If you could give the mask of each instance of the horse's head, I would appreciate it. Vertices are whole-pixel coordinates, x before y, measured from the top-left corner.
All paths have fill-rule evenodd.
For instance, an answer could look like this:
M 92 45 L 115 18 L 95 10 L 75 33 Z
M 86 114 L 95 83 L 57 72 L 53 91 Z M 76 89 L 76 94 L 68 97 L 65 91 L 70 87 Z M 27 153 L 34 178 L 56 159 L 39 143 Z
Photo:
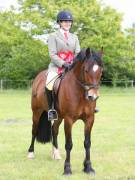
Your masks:
M 83 88 L 84 88 L 85 92 L 85 97 L 86 99 L 94 101 L 98 99 L 99 95 L 99 86 L 100 80 L 102 73 L 103 67 L 103 63 L 102 59 L 103 49 L 99 52 L 98 53 L 94 51 L 89 48 L 86 49 L 81 51 L 78 55 L 78 57 L 82 62 L 80 73 L 79 79 L 78 79 Z

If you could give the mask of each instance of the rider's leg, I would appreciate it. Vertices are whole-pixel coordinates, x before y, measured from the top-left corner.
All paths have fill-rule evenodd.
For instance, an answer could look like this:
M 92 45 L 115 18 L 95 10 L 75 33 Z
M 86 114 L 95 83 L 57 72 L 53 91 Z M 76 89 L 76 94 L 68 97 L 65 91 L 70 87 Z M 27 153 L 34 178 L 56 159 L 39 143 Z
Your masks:
M 53 102 L 54 104 L 53 99 L 52 90 L 50 90 L 46 88 L 45 89 L 45 90 L 48 102 L 48 120 L 53 120 L 57 118 L 57 114 L 55 113 L 54 106 Z
M 53 72 L 49 72 L 47 76 L 45 91 L 47 97 L 48 105 L 48 120 L 56 120 L 57 118 L 57 113 L 55 109 L 54 108 L 54 101 L 52 92 L 54 83 L 58 75 L 58 74 Z
M 47 98 L 48 104 L 48 108 L 49 110 L 53 108 L 53 101 L 52 90 L 47 89 L 47 87 L 45 87 L 45 91 Z

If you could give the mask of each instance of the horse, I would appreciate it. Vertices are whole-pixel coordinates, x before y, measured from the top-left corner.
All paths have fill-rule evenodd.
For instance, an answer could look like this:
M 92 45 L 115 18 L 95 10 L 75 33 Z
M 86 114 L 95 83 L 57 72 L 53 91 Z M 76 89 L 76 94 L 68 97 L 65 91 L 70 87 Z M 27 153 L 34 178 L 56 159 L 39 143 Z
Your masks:
M 58 147 L 58 143 L 57 138 L 60 125 L 63 119 L 64 121 L 65 143 L 66 157 L 64 165 L 64 174 L 68 175 L 72 174 L 70 162 L 70 154 L 73 146 L 72 139 L 72 127 L 75 122 L 80 118 L 84 123 L 84 144 L 85 152 L 84 167 L 83 171 L 86 173 L 91 174 L 89 173 L 95 174 L 95 171 L 92 166 L 90 158 L 91 136 L 91 132 L 94 121 L 94 113 L 96 105 L 96 101 L 99 96 L 99 89 L 100 81 L 103 69 L 103 63 L 102 56 L 103 52 L 102 48 L 99 52 L 97 52 L 90 48 L 83 48 L 74 59 L 72 64 L 70 68 L 66 72 L 61 82 L 57 96 L 57 100 L 55 104 L 55 108 L 58 113 L 58 120 L 53 121 L 53 125 L 48 119 L 48 114 L 47 116 L 48 107 L 47 98 L 45 92 L 45 86 L 47 73 L 47 69 L 39 73 L 34 80 L 32 86 L 32 100 L 31 102 L 33 115 L 32 120 L 33 120 L 32 131 L 32 137 L 31 144 L 28 150 L 28 157 L 33 159 L 34 155 L 34 145 L 35 139 L 42 143 L 52 142 L 53 146 L 53 159 L 61 159 L 60 153 Z

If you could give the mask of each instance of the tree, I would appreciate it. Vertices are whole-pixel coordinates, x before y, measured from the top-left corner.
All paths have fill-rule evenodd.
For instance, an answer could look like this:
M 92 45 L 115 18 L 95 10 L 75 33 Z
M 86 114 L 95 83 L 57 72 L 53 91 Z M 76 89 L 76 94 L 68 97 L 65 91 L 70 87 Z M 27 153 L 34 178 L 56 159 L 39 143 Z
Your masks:
M 88 46 L 98 51 L 103 45 L 104 49 L 104 69 L 103 80 L 126 79 L 132 79 L 135 75 L 135 65 L 134 61 L 135 57 L 134 52 L 133 54 L 134 48 L 133 43 L 134 35 L 131 33 L 133 29 L 128 29 L 125 34 L 121 29 L 122 15 L 115 10 L 109 7 L 102 4 L 102 1 L 100 2 L 96 0 L 50 0 L 18 0 L 20 6 L 19 13 L 16 13 L 13 8 L 10 12 L 2 14 L 0 18 L 1 26 L 1 36 L 3 37 L 0 41 L 1 45 L 0 66 L 2 66 L 0 73 L 0 77 L 10 78 L 15 79 L 21 78 L 25 78 L 29 79 L 34 77 L 37 72 L 46 67 L 49 61 L 47 46 L 47 44 L 33 38 L 38 35 L 41 37 L 43 34 L 47 37 L 48 34 L 58 28 L 56 21 L 57 13 L 61 10 L 68 10 L 72 12 L 74 17 L 74 21 L 72 31 L 76 33 L 79 37 L 81 46 L 83 48 Z
M 10 13 L 4 13 L 0 14 L 0 38 L 1 36 L 0 43 L 0 78 L 9 79 L 19 80 L 28 79 L 32 79 L 38 71 L 48 66 L 47 65 L 48 56 L 47 53 L 47 46 L 44 46 L 44 45 L 41 41 L 33 39 L 28 33 L 20 29 L 20 27 L 16 26 L 15 27 L 15 23 L 14 14 Z

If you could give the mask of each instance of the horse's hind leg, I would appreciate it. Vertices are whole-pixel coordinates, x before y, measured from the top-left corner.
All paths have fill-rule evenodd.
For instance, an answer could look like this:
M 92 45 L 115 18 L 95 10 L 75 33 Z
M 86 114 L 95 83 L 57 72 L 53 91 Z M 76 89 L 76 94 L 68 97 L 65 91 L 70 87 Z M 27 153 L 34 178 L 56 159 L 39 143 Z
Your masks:
M 33 159 L 34 157 L 34 144 L 36 136 L 36 131 L 35 133 L 36 128 L 34 124 L 32 126 L 32 135 L 31 144 L 28 150 L 28 157 L 29 159 Z
M 34 111 L 33 114 L 33 118 L 32 133 L 32 137 L 30 146 L 28 150 L 28 157 L 29 159 L 33 159 L 34 157 L 34 144 L 37 132 L 39 120 L 41 113 L 38 111 Z
M 58 147 L 58 140 L 57 140 L 59 129 L 59 125 L 60 125 L 62 121 L 63 120 L 59 119 L 57 121 L 56 120 L 52 126 L 52 145 L 53 143 L 52 155 L 53 159 L 60 160 L 61 158 L 61 157 Z

